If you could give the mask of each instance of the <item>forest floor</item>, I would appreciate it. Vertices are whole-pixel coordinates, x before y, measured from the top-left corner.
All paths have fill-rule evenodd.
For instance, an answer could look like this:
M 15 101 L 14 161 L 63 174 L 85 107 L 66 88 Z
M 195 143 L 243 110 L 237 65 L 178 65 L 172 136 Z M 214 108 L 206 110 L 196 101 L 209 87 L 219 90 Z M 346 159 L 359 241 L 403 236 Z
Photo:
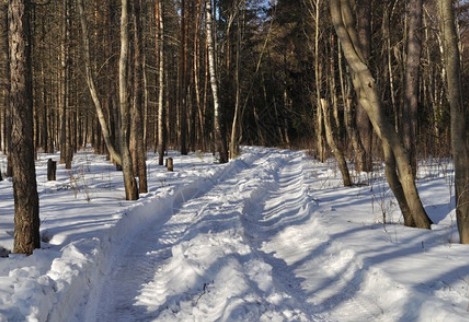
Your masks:
M 354 177 L 361 184 L 351 188 L 341 187 L 340 175 L 334 162 L 320 163 L 309 158 L 304 152 L 256 147 L 244 147 L 242 156 L 224 165 L 217 165 L 212 155 L 199 153 L 182 156 L 172 152 L 176 171 L 170 173 L 155 164 L 155 155 L 149 155 L 148 167 L 150 192 L 136 202 L 123 202 L 122 178 L 106 161 L 86 151 L 76 155 L 71 172 L 59 167 L 57 181 L 45 181 L 45 164 L 50 155 L 42 155 L 38 165 L 43 247 L 28 257 L 13 255 L 0 259 L 0 321 L 231 321 L 466 321 L 469 313 L 469 247 L 457 244 L 451 191 L 453 175 L 449 164 L 435 160 L 422 163 L 419 174 L 419 188 L 425 207 L 435 223 L 430 231 L 403 227 L 401 214 L 380 172 Z M 0 185 L 0 206 L 5 214 L 0 217 L 0 245 L 11 250 L 13 223 L 12 214 L 11 181 Z

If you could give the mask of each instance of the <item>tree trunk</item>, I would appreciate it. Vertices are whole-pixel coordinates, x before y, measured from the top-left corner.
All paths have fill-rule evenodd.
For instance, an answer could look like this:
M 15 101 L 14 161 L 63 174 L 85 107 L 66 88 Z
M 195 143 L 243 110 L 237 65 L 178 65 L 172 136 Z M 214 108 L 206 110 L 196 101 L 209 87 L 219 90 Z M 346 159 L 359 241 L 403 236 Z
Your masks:
M 331 113 L 329 103 L 326 99 L 321 99 L 321 106 L 323 113 L 324 117 L 324 121 L 325 131 L 327 142 L 334 156 L 338 163 L 339 169 L 342 175 L 344 187 L 352 186 L 352 182 L 347 165 L 343 152 L 343 149 L 340 149 L 337 144 L 333 132 L 331 118 Z
M 161 0 L 157 0 L 155 6 L 155 10 L 156 22 L 158 25 L 158 37 L 157 41 L 158 47 L 157 54 L 159 58 L 158 75 L 158 117 L 157 121 L 158 123 L 157 127 L 158 129 L 157 148 L 159 156 L 159 165 L 163 165 L 164 161 L 164 152 L 166 148 L 166 130 L 165 123 L 164 90 L 164 71 L 165 73 L 164 64 L 164 27 L 163 12 L 162 7 Z
M 216 73 L 215 53 L 214 40 L 211 0 L 206 0 L 206 32 L 208 51 L 208 56 L 210 80 L 214 110 L 214 139 L 219 155 L 219 163 L 224 163 L 229 162 L 227 142 L 223 128 L 223 116 L 219 105 L 218 88 L 218 81 Z
M 358 132 L 357 140 L 358 140 L 356 157 L 357 161 L 356 163 L 358 172 L 368 172 L 372 170 L 372 142 L 373 132 L 369 117 L 365 109 L 359 103 L 356 110 L 356 121 Z M 370 39 L 371 37 L 371 11 L 372 13 L 371 1 L 367 0 L 357 0 L 357 17 L 358 21 L 357 24 L 358 42 L 364 59 L 367 61 L 371 53 Z
M 448 100 L 450 105 L 451 123 L 451 139 L 452 153 L 455 171 L 456 214 L 461 244 L 469 244 L 469 133 L 467 129 L 469 122 L 469 110 L 463 103 L 463 93 L 461 81 L 461 67 L 458 34 L 456 28 L 456 18 L 455 18 L 451 0 L 438 0 L 438 7 L 442 32 L 444 55 L 444 61 L 446 68 L 446 72 L 448 87 Z
M 330 5 L 331 14 L 335 30 L 342 44 L 345 57 L 354 75 L 353 83 L 359 99 L 360 104 L 364 107 L 377 134 L 385 146 L 389 146 L 396 160 L 397 171 L 402 188 L 404 192 L 405 201 L 409 207 L 414 222 L 416 227 L 430 229 L 432 222 L 425 212 L 416 187 L 412 168 L 407 154 L 397 134 L 394 130 L 391 124 L 387 119 L 378 97 L 376 84 L 366 64 L 360 49 L 357 38 L 357 34 L 354 28 L 354 24 L 351 6 L 348 0 L 331 0 Z
M 143 102 L 144 98 L 144 86 L 143 55 L 144 55 L 142 19 L 141 14 L 141 0 L 136 0 L 133 4 L 133 22 L 135 33 L 133 40 L 134 44 L 134 57 L 133 61 L 134 65 L 134 80 L 132 114 L 132 136 L 135 142 L 134 150 L 135 156 L 135 163 L 136 173 L 139 179 L 138 184 L 138 189 L 140 193 L 148 193 L 146 158 L 146 149 L 144 137 L 144 125 L 143 110 L 144 106 Z
M 109 122 L 106 118 L 102 104 L 99 97 L 95 82 L 95 79 L 91 65 L 90 48 L 88 25 L 85 17 L 83 4 L 83 0 L 77 0 L 78 11 L 79 13 L 82 37 L 82 44 L 83 60 L 85 71 L 85 76 L 90 93 L 97 112 L 98 120 L 101 127 L 102 135 L 107 148 L 113 160 L 118 164 L 122 164 L 123 161 L 120 154 L 117 150 L 112 139 L 112 135 L 110 129 Z
M 59 87 L 60 91 L 58 100 L 59 104 L 61 118 L 60 119 L 60 162 L 65 164 L 66 169 L 71 169 L 73 154 L 71 138 L 71 126 L 70 128 L 71 114 L 69 104 L 69 73 L 70 75 L 69 67 L 69 49 L 70 27 L 70 23 L 69 0 L 63 0 L 62 25 L 62 39 L 60 51 L 60 78 Z M 42 108 L 47 109 L 47 105 Z
M 180 133 L 180 137 L 181 155 L 188 155 L 187 146 L 187 79 L 187 48 L 186 25 L 186 0 L 181 0 L 181 22 L 180 29 L 181 27 L 180 40 L 180 59 L 179 70 L 180 68 L 179 77 L 179 95 L 178 99 L 179 103 L 178 105 L 180 109 L 179 114 Z
M 122 157 L 122 168 L 124 180 L 126 200 L 138 200 L 138 189 L 136 180 L 134 174 L 132 160 L 130 153 L 129 146 L 130 107 L 128 99 L 129 93 L 127 84 L 128 78 L 128 62 L 129 40 L 129 27 L 128 4 L 128 0 L 121 0 L 122 7 L 121 10 L 120 41 L 119 68 L 118 76 L 119 80 L 119 114 L 120 118 L 119 131 L 119 144 Z
M 241 45 L 242 39 L 241 28 L 240 23 L 241 21 L 239 13 L 237 13 L 236 44 L 234 80 L 235 84 L 235 93 L 234 112 L 231 130 L 230 151 L 230 157 L 233 159 L 237 157 L 240 153 L 239 140 L 239 133 L 238 129 L 240 126 L 240 119 L 241 87 L 240 80 L 241 58 Z
M 423 6 L 422 0 L 409 0 L 405 3 L 408 8 L 407 13 L 408 15 L 406 47 L 405 72 L 404 77 L 404 101 L 402 122 L 403 128 L 403 139 L 404 145 L 408 152 L 415 176 L 417 168 L 416 145 L 417 119 L 418 98 L 420 62 L 422 49 L 422 28 Z
M 316 0 L 315 13 L 315 26 L 314 49 L 314 66 L 315 86 L 316 96 L 315 94 L 316 120 L 316 141 L 317 159 L 321 162 L 325 162 L 326 157 L 325 154 L 325 150 L 323 116 L 321 105 L 322 93 L 322 71 L 320 49 L 320 16 L 321 0 Z
M 4 2 L 0 2 L 0 60 L 1 67 L 0 74 L 0 108 L 3 112 L 3 117 L 2 122 L 3 126 L 2 141 L 2 150 L 7 156 L 7 170 L 5 174 L 8 178 L 12 176 L 11 152 L 11 107 L 9 102 L 10 82 L 10 68 L 8 30 L 9 27 L 8 22 L 8 2 L 2 1 Z
M 15 215 L 14 242 L 13 253 L 32 254 L 33 250 L 40 247 L 40 237 L 39 228 L 40 224 L 39 213 L 39 204 L 34 159 L 33 130 L 32 72 L 32 66 L 30 54 L 31 37 L 29 28 L 31 4 L 30 0 L 11 0 L 9 8 L 9 37 L 10 59 L 10 78 L 11 82 L 10 99 L 12 114 L 11 152 L 13 171 L 13 188 Z

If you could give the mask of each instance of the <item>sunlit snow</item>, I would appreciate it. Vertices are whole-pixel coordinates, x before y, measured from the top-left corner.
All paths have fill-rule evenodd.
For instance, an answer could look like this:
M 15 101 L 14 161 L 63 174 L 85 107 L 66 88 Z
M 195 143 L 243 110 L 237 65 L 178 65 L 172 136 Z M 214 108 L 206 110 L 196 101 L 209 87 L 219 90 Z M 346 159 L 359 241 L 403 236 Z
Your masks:
M 242 156 L 224 165 L 217 164 L 212 154 L 194 153 L 184 157 L 172 151 L 175 172 L 168 172 L 157 164 L 157 157 L 150 153 L 148 161 L 149 192 L 136 202 L 125 201 L 121 174 L 101 156 L 84 151 L 75 156 L 72 171 L 58 165 L 57 181 L 47 182 L 46 171 L 47 158 L 58 160 L 58 155 L 39 154 L 37 165 L 38 190 L 40 194 L 42 247 L 29 257 L 13 254 L 0 258 L 0 321 L 102 321 L 395 321 L 467 321 L 469 317 L 469 247 L 457 244 L 456 224 L 453 208 L 453 174 L 449 164 L 440 160 L 428 160 L 420 165 L 418 185 L 426 209 L 435 222 L 432 231 L 405 228 L 398 208 L 378 169 L 374 174 L 353 177 L 360 184 L 352 188 L 341 187 L 340 175 L 335 162 L 317 163 L 303 152 L 244 146 Z M 12 249 L 13 221 L 12 181 L 0 181 L 0 246 L 7 250 Z M 6 163 L 3 156 L 1 162 L 3 171 Z

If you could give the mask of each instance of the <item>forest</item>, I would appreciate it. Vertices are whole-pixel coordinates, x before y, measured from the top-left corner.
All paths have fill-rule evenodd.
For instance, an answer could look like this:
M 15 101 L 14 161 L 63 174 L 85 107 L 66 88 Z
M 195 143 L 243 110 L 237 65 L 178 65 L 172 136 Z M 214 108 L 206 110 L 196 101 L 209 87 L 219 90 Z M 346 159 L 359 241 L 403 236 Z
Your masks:
M 431 222 L 420 200 L 415 182 L 418 161 L 429 157 L 453 159 L 455 173 L 455 201 L 461 243 L 469 243 L 469 158 L 467 77 L 469 4 L 464 1 L 440 0 L 276 0 L 101 0 L 11 0 L 0 2 L 0 97 L 1 149 L 8 157 L 8 164 L 2 176 L 13 177 L 15 204 L 15 252 L 28 254 L 40 246 L 39 227 L 39 209 L 34 168 L 35 154 L 60 151 L 60 163 L 70 168 L 74 153 L 85 147 L 92 147 L 96 153 L 105 154 L 122 170 L 127 200 L 134 200 L 146 191 L 146 152 L 153 151 L 159 153 L 159 163 L 163 164 L 165 151 L 176 150 L 184 155 L 192 151 L 213 151 L 221 164 L 237 157 L 240 145 L 272 146 L 307 150 L 320 162 L 332 157 L 337 159 L 345 186 L 357 185 L 351 172 L 372 172 L 375 164 L 384 162 L 386 178 L 399 204 L 406 226 L 429 229 Z

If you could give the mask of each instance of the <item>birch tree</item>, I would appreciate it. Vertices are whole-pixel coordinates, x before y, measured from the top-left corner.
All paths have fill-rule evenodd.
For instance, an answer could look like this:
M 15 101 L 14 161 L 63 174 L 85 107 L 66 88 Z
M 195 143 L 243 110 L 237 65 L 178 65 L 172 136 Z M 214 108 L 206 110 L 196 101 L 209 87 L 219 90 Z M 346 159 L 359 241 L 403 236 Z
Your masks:
M 224 132 L 222 128 L 224 126 L 223 123 L 222 111 L 219 104 L 218 87 L 218 83 L 216 67 L 215 54 L 214 37 L 212 13 L 212 7 L 211 0 L 206 0 L 206 39 L 208 50 L 208 64 L 212 94 L 214 117 L 214 138 L 216 149 L 219 154 L 219 163 L 225 163 L 229 161 L 228 153 L 227 140 Z

